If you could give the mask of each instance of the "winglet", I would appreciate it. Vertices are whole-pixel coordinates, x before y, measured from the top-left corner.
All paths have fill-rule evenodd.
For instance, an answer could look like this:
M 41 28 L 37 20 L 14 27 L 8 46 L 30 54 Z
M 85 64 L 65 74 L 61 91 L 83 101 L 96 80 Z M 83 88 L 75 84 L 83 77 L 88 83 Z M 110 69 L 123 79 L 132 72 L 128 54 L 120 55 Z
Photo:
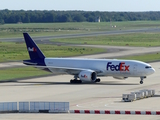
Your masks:
M 29 35 L 28 33 L 23 33 L 24 38 L 26 43 L 27 49 L 31 60 L 41 60 L 45 58 L 45 57 L 41 51 L 36 44 Z

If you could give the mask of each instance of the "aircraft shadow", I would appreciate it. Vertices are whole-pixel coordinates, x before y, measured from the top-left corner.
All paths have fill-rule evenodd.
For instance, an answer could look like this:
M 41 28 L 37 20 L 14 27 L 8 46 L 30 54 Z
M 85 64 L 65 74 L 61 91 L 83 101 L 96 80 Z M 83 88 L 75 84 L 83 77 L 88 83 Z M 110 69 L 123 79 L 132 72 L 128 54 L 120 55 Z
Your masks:
M 77 83 L 72 83 L 72 84 L 69 82 L 44 82 L 32 81 L 34 82 L 30 81 L 21 81 L 16 80 L 12 81 L 7 81 L 10 83 L 20 83 L 18 84 L 3 85 L 2 83 L 2 86 L 27 86 L 42 85 L 140 85 L 136 83 L 123 83 L 112 81 L 113 82 L 110 81 L 108 82 L 104 81 L 106 82 L 96 83 L 83 83 L 77 84 L 79 83 L 75 84 Z

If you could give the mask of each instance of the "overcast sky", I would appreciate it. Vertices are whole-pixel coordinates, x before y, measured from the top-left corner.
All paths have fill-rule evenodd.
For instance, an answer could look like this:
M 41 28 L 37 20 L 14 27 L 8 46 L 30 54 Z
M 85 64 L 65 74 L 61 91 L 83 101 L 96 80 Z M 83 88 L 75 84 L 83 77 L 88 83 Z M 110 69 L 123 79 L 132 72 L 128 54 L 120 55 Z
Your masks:
M 24 10 L 75 10 L 94 11 L 160 11 L 160 0 L 0 0 L 0 9 L 19 10 L 23 9 Z

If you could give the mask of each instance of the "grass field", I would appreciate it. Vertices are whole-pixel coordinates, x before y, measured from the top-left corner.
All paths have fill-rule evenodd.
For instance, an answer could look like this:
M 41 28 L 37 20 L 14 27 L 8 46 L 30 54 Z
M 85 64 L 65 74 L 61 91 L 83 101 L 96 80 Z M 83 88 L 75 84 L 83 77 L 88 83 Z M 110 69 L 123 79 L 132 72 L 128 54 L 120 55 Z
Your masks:
M 131 34 L 127 34 L 113 35 L 101 36 L 89 37 L 73 38 L 58 39 L 50 40 L 53 42 L 60 42 L 67 43 L 84 44 L 101 45 L 105 45 L 122 46 L 143 46 L 147 47 L 154 46 L 160 46 L 160 33 L 135 33 Z
M 8 24 L 0 25 L 0 38 L 21 37 L 23 32 L 28 32 L 33 36 L 44 36 L 53 35 L 66 34 L 83 33 L 95 31 L 106 31 L 119 30 L 138 29 L 154 27 L 160 27 L 160 21 L 125 21 L 123 22 L 111 22 L 113 23 L 107 22 L 96 23 L 92 22 L 86 22 L 74 23 L 76 22 L 70 23 L 36 23 L 18 24 Z M 112 26 L 116 26 L 116 28 L 112 28 Z
M 51 74 L 51 73 L 44 71 L 31 67 L 23 67 L 21 68 L 13 68 L 2 70 L 0 70 L 0 76 L 1 74 L 0 80 L 11 80 L 21 78 L 26 78 L 24 77 L 28 78 L 30 77 L 37 76 L 47 75 Z
M 133 60 L 137 60 L 145 62 L 159 61 L 160 61 L 160 53 L 158 52 L 159 53 L 146 54 L 142 55 L 128 56 L 120 58 L 118 59 L 122 59 Z
M 73 56 L 89 54 L 93 54 L 97 53 L 106 52 L 106 50 L 105 49 L 95 48 L 76 47 L 63 46 L 49 45 L 44 45 L 40 44 L 39 46 L 42 51 L 46 57 L 64 57 Z M 0 45 L 0 62 L 13 61 L 28 59 L 29 59 L 29 56 L 26 47 L 27 46 L 23 43 L 15 43 L 1 42 Z

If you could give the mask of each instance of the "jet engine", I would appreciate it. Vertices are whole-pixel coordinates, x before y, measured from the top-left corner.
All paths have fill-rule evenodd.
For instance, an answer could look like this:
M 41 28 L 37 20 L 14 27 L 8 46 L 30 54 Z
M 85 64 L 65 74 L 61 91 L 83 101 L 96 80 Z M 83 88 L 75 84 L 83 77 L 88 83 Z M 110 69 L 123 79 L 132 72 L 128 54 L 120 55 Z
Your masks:
M 78 76 L 81 81 L 94 82 L 96 81 L 97 77 L 97 75 L 95 71 L 89 70 L 85 70 L 87 71 L 81 71 Z

